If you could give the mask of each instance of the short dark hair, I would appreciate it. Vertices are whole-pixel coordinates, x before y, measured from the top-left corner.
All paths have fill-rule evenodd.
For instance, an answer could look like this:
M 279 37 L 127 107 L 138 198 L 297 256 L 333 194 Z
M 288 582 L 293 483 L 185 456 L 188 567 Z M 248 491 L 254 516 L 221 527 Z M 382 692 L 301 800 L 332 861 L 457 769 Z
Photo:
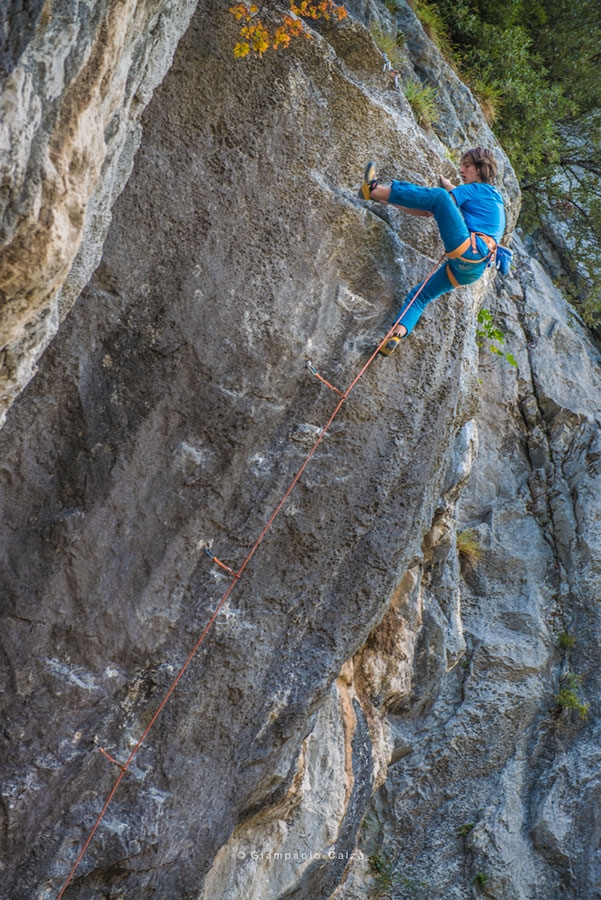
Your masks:
M 492 150 L 481 147 L 476 147 L 464 152 L 461 158 L 461 164 L 466 161 L 475 165 L 479 176 L 484 183 L 494 183 L 497 177 L 498 166 Z

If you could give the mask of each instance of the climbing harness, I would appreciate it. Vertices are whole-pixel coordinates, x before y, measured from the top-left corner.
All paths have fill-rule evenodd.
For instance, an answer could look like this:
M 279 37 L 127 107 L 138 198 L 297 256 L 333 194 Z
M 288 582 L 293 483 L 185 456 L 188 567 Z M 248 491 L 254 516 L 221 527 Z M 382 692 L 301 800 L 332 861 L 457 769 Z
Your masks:
M 446 257 L 453 260 L 461 258 L 463 262 L 474 264 L 479 264 L 489 260 L 495 252 L 497 248 L 497 242 L 490 236 L 480 232 L 471 232 L 469 237 L 456 248 L 446 253 Z M 478 237 L 482 238 L 487 247 L 489 252 L 479 259 L 467 259 L 462 255 L 471 248 L 476 253 L 478 249 L 476 239 Z
M 285 503 L 325 436 L 349 395 L 380 352 L 381 348 L 389 341 L 397 327 L 423 289 L 445 258 L 443 254 L 406 307 L 351 382 L 345 391 L 341 391 L 320 375 L 309 359 L 306 363 L 306 368 L 340 398 L 329 419 L 323 427 L 302 464 L 253 545 L 237 571 L 231 568 L 217 558 L 207 546 L 203 549 L 212 561 L 233 578 L 224 594 L 217 604 L 198 639 L 174 678 L 168 690 L 124 763 L 120 763 L 102 748 L 98 747 L 100 753 L 120 770 L 111 790 L 78 855 L 56 899 L 61 900 L 76 872 L 122 781 L 128 772 L 133 761 L 191 663 L 196 656 L 207 635 L 233 590 Z
M 487 261 L 487 267 L 494 265 L 496 270 L 504 277 L 510 274 L 513 257 L 513 253 L 509 248 L 499 244 L 490 236 L 480 232 L 471 232 L 469 237 L 456 249 L 446 254 L 449 259 L 460 259 L 465 263 L 478 264 Z M 471 247 L 473 251 L 477 251 L 476 237 L 481 237 L 489 250 L 488 254 L 476 260 L 464 258 L 463 254 Z M 447 274 L 454 287 L 460 286 L 450 268 L 447 264 Z
M 460 260 L 464 263 L 478 265 L 486 262 L 488 268 L 498 256 L 499 250 L 501 249 L 512 256 L 511 251 L 506 248 L 501 248 L 493 238 L 485 233 L 477 232 L 471 232 L 469 237 L 453 250 L 446 253 L 445 257 L 450 260 Z M 481 237 L 488 249 L 488 253 L 478 259 L 469 259 L 463 255 L 471 248 L 474 253 L 478 252 L 477 241 L 477 237 Z M 449 279 L 454 288 L 460 287 L 460 283 L 457 279 L 449 263 L 446 264 L 446 273 Z M 496 268 L 500 268 L 498 262 Z M 507 274 L 503 270 L 501 274 Z

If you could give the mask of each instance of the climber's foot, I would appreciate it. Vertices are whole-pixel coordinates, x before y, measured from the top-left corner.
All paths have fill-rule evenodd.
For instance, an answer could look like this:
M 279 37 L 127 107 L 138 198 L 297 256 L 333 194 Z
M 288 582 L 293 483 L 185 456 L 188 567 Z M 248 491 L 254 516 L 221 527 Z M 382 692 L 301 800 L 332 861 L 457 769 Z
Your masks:
M 392 334 L 384 344 L 380 347 L 379 352 L 381 355 L 388 356 L 396 350 L 401 340 L 401 334 Z
M 366 166 L 364 176 L 364 181 L 360 189 L 359 194 L 360 198 L 367 200 L 370 200 L 371 190 L 378 184 L 376 167 L 374 161 L 369 161 Z

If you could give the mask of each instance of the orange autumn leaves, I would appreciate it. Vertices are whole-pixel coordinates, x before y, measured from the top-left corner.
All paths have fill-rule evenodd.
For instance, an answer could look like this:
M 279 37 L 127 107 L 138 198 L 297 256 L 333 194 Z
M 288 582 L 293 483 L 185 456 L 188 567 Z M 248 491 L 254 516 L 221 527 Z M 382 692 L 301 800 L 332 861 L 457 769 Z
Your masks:
M 235 57 L 242 58 L 251 53 L 260 57 L 269 49 L 287 48 L 293 38 L 302 35 L 309 39 L 310 35 L 306 33 L 301 18 L 326 19 L 334 18 L 339 21 L 347 16 L 346 10 L 332 0 L 303 0 L 299 3 L 294 0 L 289 0 L 289 7 L 292 15 L 283 14 L 279 24 L 265 24 L 261 15 L 265 10 L 272 11 L 267 3 L 260 8 L 253 4 L 248 6 L 241 2 L 230 8 L 230 11 L 241 24 L 240 39 L 233 49 Z

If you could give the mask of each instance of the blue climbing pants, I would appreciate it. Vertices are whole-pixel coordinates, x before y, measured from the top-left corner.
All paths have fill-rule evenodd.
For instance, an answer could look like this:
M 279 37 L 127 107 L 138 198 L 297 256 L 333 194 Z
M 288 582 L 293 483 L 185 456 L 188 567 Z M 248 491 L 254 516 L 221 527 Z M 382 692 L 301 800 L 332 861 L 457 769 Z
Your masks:
M 458 258 L 449 260 L 441 265 L 427 281 L 417 285 L 407 295 L 395 322 L 401 322 L 410 334 L 428 303 L 445 293 L 454 289 L 454 284 L 449 276 L 449 268 L 456 282 L 460 285 L 472 284 L 479 279 L 485 270 L 489 256 L 489 249 L 484 241 L 477 235 L 476 240 L 476 251 L 471 246 Z M 443 188 L 428 188 L 404 182 L 392 181 L 389 203 L 415 209 L 428 211 L 432 213 L 436 221 L 446 251 L 451 252 L 456 249 L 471 236 L 462 214 L 450 192 Z M 411 302 L 424 283 L 425 284 L 416 300 Z

